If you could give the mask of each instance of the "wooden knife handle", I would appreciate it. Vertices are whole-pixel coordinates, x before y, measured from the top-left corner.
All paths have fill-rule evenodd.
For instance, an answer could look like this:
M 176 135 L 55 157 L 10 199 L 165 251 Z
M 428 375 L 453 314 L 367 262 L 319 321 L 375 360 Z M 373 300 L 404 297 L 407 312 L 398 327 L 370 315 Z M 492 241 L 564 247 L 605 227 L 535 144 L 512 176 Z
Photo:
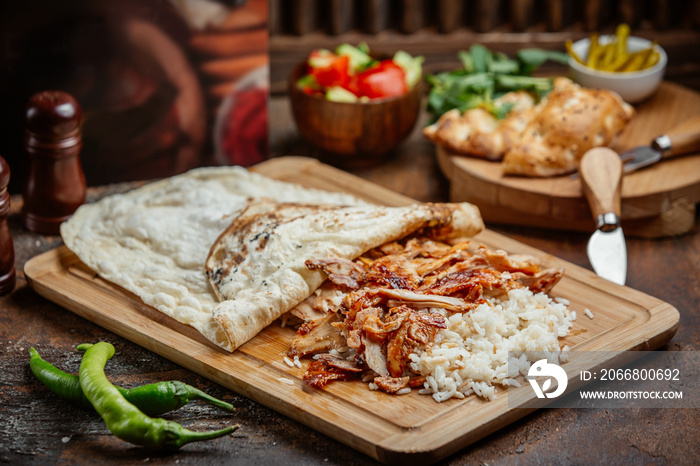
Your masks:
M 582 189 L 592 212 L 593 218 L 597 220 L 599 216 L 612 212 L 619 217 L 621 213 L 621 192 L 623 164 L 618 154 L 611 149 L 600 147 L 592 149 L 585 153 L 581 161 L 579 170 L 582 182 Z
M 663 149 L 663 144 L 656 143 L 663 137 L 669 138 L 664 142 L 670 145 L 669 149 L 663 151 L 662 157 L 663 158 L 669 158 L 678 155 L 687 154 L 695 152 L 700 152 L 700 116 L 687 120 L 675 127 L 667 131 L 666 133 L 655 140 L 655 144 L 659 145 Z

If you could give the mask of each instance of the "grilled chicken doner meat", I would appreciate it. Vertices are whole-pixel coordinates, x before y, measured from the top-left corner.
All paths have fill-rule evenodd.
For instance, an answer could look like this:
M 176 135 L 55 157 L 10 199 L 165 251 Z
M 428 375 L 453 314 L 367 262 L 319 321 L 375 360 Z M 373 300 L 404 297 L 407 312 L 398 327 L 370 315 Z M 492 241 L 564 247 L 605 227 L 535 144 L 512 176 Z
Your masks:
M 329 258 L 327 259 L 307 260 L 305 264 L 308 269 L 313 270 L 323 270 L 328 276 L 328 280 L 337 285 L 349 289 L 359 289 L 359 281 L 363 278 L 364 271 L 361 266 L 350 260 L 339 258 Z
M 379 389 L 387 393 L 395 393 L 404 388 L 408 387 L 410 379 L 407 375 L 406 377 L 378 377 L 374 378 L 374 382 Z
M 289 356 L 315 356 L 304 378 L 307 384 L 320 388 L 333 380 L 349 380 L 357 377 L 359 372 L 368 372 L 379 390 L 393 394 L 405 388 L 420 385 L 421 375 L 410 372 L 410 354 L 430 346 L 440 331 L 447 328 L 446 314 L 467 312 L 487 302 L 487 297 L 506 293 L 513 289 L 527 287 L 535 292 L 549 291 L 563 275 L 563 270 L 554 268 L 544 269 L 531 256 L 480 247 L 470 253 L 468 241 L 450 245 L 419 235 L 404 240 L 391 242 L 368 252 L 354 261 L 335 258 L 305 261 L 308 268 L 325 272 L 329 280 L 324 284 L 322 295 L 331 296 L 331 300 L 310 299 L 301 304 L 312 307 L 325 303 L 323 313 L 305 312 L 312 320 L 300 328 L 289 349 Z
M 337 313 L 332 313 L 320 319 L 307 323 L 303 324 L 292 341 L 288 354 L 291 357 L 297 356 L 301 357 L 309 355 L 327 352 L 332 349 L 336 349 L 345 345 L 345 339 L 332 324 L 340 320 L 340 315 Z
M 306 384 L 317 388 L 321 388 L 334 380 L 341 380 L 346 381 L 359 377 L 361 369 L 357 368 L 350 368 L 346 366 L 339 367 L 332 362 L 327 360 L 320 359 L 312 361 L 304 375 L 303 380 Z
M 397 331 L 393 332 L 389 339 L 387 346 L 387 364 L 389 372 L 393 377 L 402 377 L 409 356 L 418 346 L 425 346 L 434 340 L 435 336 L 439 330 L 447 327 L 444 317 L 439 314 L 421 313 L 409 308 L 402 308 L 396 311 L 404 314 L 404 318 L 400 327 Z
M 382 289 L 377 292 L 381 296 L 393 299 L 410 306 L 417 307 L 422 309 L 427 308 L 440 308 L 452 311 L 464 311 L 469 309 L 469 305 L 463 299 L 430 294 L 425 294 L 399 289 Z

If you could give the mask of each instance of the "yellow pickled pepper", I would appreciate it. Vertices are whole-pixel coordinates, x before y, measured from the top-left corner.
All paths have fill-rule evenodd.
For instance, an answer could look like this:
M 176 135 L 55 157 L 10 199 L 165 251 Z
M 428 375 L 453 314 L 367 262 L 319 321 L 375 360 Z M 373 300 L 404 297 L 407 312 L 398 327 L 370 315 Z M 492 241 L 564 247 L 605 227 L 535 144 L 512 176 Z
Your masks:
M 591 33 L 588 54 L 585 61 L 573 51 L 571 39 L 566 41 L 566 49 L 570 56 L 580 63 L 595 69 L 609 71 L 635 71 L 645 69 L 653 66 L 659 61 L 659 54 L 655 49 L 656 41 L 647 49 L 632 53 L 628 51 L 627 44 L 631 31 L 629 25 L 621 22 L 616 28 L 615 33 L 607 44 L 601 44 L 597 32 Z
M 616 29 L 617 50 L 616 48 L 617 57 L 623 56 L 627 54 L 627 41 L 629 37 L 630 33 L 630 28 L 628 24 L 622 23 Z
M 650 47 L 633 53 L 629 55 L 629 60 L 621 67 L 617 70 L 624 72 L 638 71 L 649 68 L 658 62 L 659 57 L 658 53 L 655 49 L 656 41 L 654 41 Z
M 614 41 L 608 43 L 604 45 L 604 49 L 598 61 L 595 65 L 595 68 L 601 70 L 606 70 L 610 66 L 614 59 L 615 55 L 616 45 Z
M 603 50 L 600 46 L 598 40 L 598 33 L 592 33 L 590 38 L 590 42 L 588 55 L 586 61 L 586 65 L 592 68 L 595 68 L 595 63 L 597 62 L 600 55 Z
M 645 54 L 648 50 L 644 50 L 636 52 L 629 54 L 627 61 L 621 66 L 616 69 L 616 71 L 628 72 L 640 70 L 646 58 Z
M 660 58 L 659 54 L 656 50 L 657 41 L 653 41 L 653 42 L 646 57 L 641 69 L 647 69 L 657 64 Z
M 606 71 L 613 71 L 617 70 L 627 62 L 628 58 L 627 43 L 630 33 L 630 29 L 627 24 L 623 23 L 616 28 L 614 48 L 614 55 L 604 68 Z

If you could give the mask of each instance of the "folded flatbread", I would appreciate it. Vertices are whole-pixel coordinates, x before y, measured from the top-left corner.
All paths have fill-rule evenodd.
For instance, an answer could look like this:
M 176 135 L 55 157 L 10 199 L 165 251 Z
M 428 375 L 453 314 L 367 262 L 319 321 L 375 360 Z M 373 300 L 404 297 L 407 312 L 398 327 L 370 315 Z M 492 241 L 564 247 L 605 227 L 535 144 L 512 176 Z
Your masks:
M 61 234 L 67 247 L 101 277 L 137 295 L 144 303 L 185 324 L 192 326 L 208 339 L 225 349 L 231 350 L 231 346 L 223 330 L 212 318 L 212 310 L 219 303 L 204 274 L 205 261 L 212 244 L 246 206 L 251 198 L 265 197 L 295 202 L 322 202 L 349 205 L 366 203 L 350 195 L 303 188 L 299 185 L 277 181 L 239 167 L 215 167 L 198 169 L 121 194 L 108 196 L 96 203 L 81 206 L 70 220 L 61 225 Z
M 312 293 L 325 279 L 323 272 L 305 270 L 305 260 L 328 256 L 354 258 L 372 248 L 425 227 L 438 237 L 474 235 L 484 226 L 477 209 L 469 204 L 442 205 L 420 204 L 399 209 L 374 206 L 349 195 L 304 188 L 298 185 L 273 180 L 238 167 L 201 168 L 122 194 L 109 196 L 94 204 L 83 205 L 60 229 L 64 242 L 83 262 L 103 278 L 135 294 L 145 303 L 182 323 L 192 326 L 213 343 L 231 352 L 256 334 L 268 324 Z
M 354 259 L 369 250 L 421 230 L 425 234 L 440 239 L 473 236 L 484 228 L 478 209 L 470 204 L 419 204 L 403 207 L 317 205 L 292 203 L 279 203 L 262 200 L 251 202 L 214 243 L 206 263 L 206 273 L 221 303 L 213 309 L 214 319 L 223 329 L 233 349 L 249 340 L 273 321 L 305 299 L 319 287 L 327 277 L 321 270 L 310 270 L 305 262 L 329 258 Z

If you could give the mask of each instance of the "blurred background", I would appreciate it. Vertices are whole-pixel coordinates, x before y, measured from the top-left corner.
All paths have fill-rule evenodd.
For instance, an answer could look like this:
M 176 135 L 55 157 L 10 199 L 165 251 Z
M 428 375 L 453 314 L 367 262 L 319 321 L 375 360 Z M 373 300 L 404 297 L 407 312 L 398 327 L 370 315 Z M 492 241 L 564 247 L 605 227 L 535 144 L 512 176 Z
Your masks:
M 268 0 L 73 0 L 29 1 L 1 3 L 0 10 L 0 152 L 6 159 L 12 171 L 11 192 L 20 191 L 26 158 L 22 146 L 24 105 L 33 93 L 49 89 L 59 89 L 71 93 L 81 104 L 84 113 L 82 164 L 89 185 L 169 176 L 202 165 L 235 163 L 246 165 L 267 158 L 268 32 Z
M 82 165 L 89 185 L 169 176 L 200 165 L 223 164 L 252 165 L 272 155 L 314 155 L 314 149 L 299 139 L 286 103 L 287 79 L 294 65 L 308 56 L 310 50 L 364 41 L 379 55 L 402 49 L 425 58 L 424 75 L 459 67 L 457 52 L 477 43 L 510 54 L 528 46 L 562 51 L 565 38 L 581 39 L 593 31 L 610 34 L 621 21 L 630 24 L 635 35 L 657 40 L 670 56 L 665 79 L 700 91 L 700 0 L 361 0 L 54 0 L 27 0 L 0 4 L 0 153 L 9 161 L 12 172 L 11 192 L 20 191 L 25 161 L 22 145 L 24 104 L 33 93 L 47 89 L 62 89 L 74 95 L 84 108 Z
M 427 75 L 462 68 L 457 53 L 479 43 L 494 51 L 514 56 L 518 50 L 531 47 L 562 51 L 567 38 L 575 41 L 587 37 L 594 31 L 604 34 L 613 34 L 618 24 L 629 23 L 633 35 L 656 41 L 669 54 L 665 80 L 700 92 L 700 0 L 345 0 L 271 0 L 269 9 L 271 98 L 269 104 L 270 156 L 301 155 L 325 159 L 324 154 L 300 137 L 292 118 L 288 95 L 288 78 L 294 66 L 307 57 L 310 51 L 319 48 L 332 49 L 342 43 L 357 44 L 364 40 L 373 52 L 382 55 L 401 50 L 424 57 L 423 74 Z M 450 183 L 443 176 L 435 157 L 435 146 L 420 133 L 428 119 L 427 112 L 423 111 L 411 134 L 375 170 L 345 167 L 351 173 L 399 191 L 395 173 L 402 172 L 403 188 L 418 200 L 447 199 Z M 563 75 L 569 74 L 566 66 L 547 61 L 536 74 Z M 423 91 L 427 94 L 428 86 L 424 84 Z
M 377 52 L 403 49 L 415 55 L 426 55 L 425 74 L 459 67 L 457 52 L 476 42 L 495 50 L 511 54 L 522 48 L 538 47 L 563 51 L 564 40 L 568 38 L 576 40 L 585 37 L 593 31 L 612 33 L 618 23 L 627 22 L 635 35 L 658 41 L 670 56 L 666 79 L 696 89 L 700 89 L 700 0 L 368 0 L 270 0 L 270 51 L 273 94 L 285 92 L 285 81 L 294 64 L 305 57 L 311 49 L 321 47 L 332 48 L 338 43 L 366 41 L 372 50 Z

